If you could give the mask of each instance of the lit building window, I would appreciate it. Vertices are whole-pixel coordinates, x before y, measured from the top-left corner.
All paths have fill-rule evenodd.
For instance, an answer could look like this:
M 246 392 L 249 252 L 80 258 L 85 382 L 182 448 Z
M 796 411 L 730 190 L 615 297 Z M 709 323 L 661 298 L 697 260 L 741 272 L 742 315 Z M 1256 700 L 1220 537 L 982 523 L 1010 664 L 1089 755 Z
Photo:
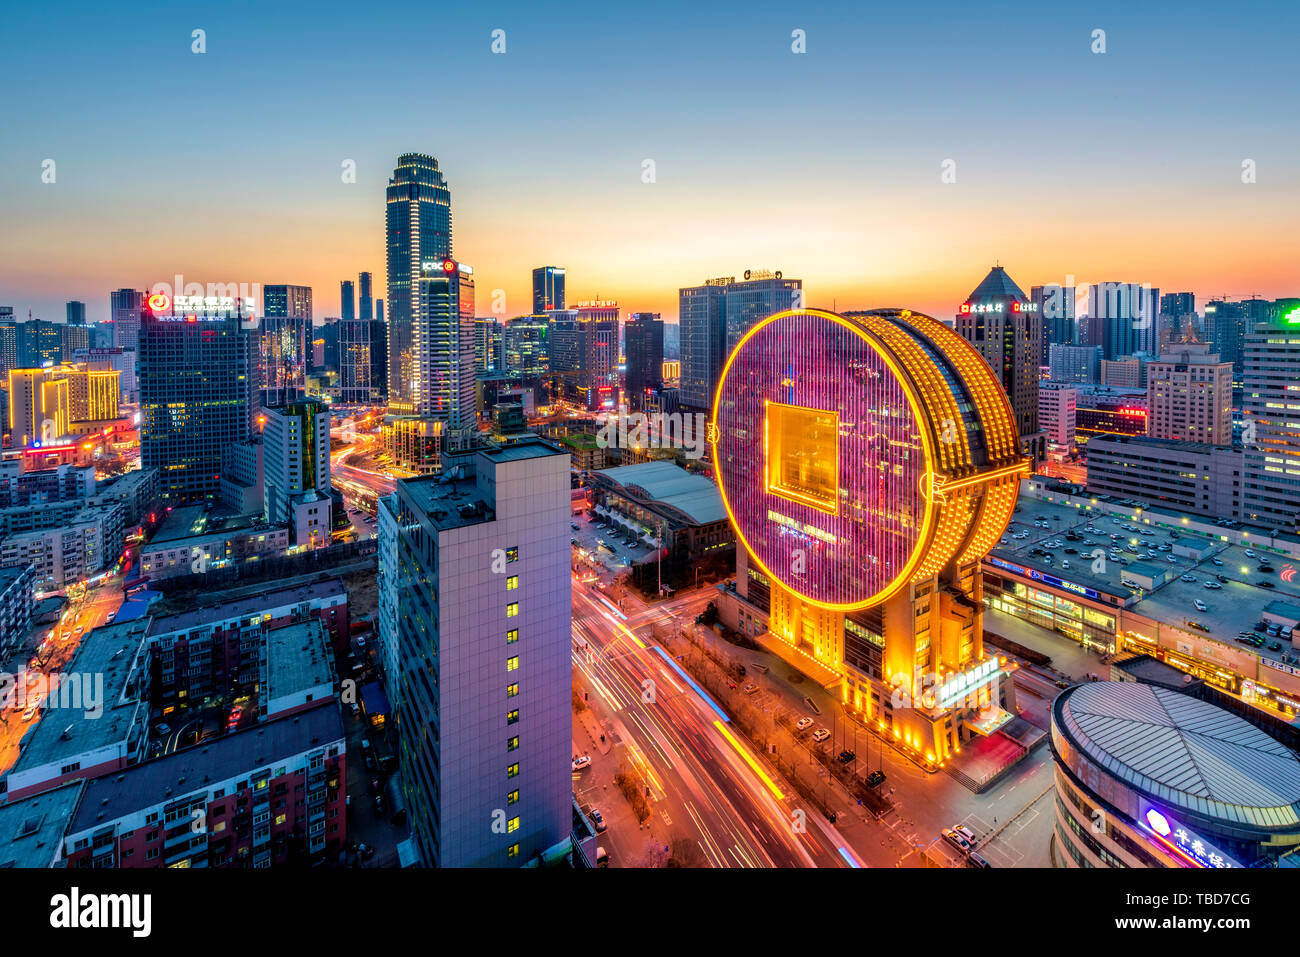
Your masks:
M 518 830 L 520 825 L 520 818 L 517 816 L 508 820 L 507 831 L 508 833 L 512 833 Z
M 507 670 L 512 671 L 517 670 L 519 666 L 519 660 L 518 656 L 512 656 L 507 661 Z
M 507 578 L 507 590 L 517 590 L 519 586 L 518 576 L 511 576 Z
M 520 793 L 518 789 L 508 792 L 507 799 L 507 806 L 518 803 Z
M 518 749 L 520 740 L 518 736 L 513 736 L 507 741 L 508 748 L 507 746 L 508 753 Z
M 519 605 L 516 601 L 508 604 L 507 609 L 507 617 L 516 617 L 519 613 Z
M 517 683 L 513 683 L 507 686 L 507 697 L 510 698 L 517 696 L 519 692 L 519 687 Z
M 519 554 L 518 546 L 512 546 L 506 550 L 507 562 L 514 562 L 518 560 Z
M 510 859 L 518 856 L 520 852 L 520 845 L 516 843 L 509 846 L 507 850 L 507 855 Z
M 519 718 L 519 712 L 517 708 L 512 710 L 507 713 L 507 724 L 513 724 L 518 722 Z
M 519 763 L 515 763 L 508 766 L 507 771 L 507 778 L 509 779 L 518 776 L 519 772 Z
M 518 629 L 512 629 L 507 632 L 507 644 L 511 644 L 516 643 L 519 639 Z

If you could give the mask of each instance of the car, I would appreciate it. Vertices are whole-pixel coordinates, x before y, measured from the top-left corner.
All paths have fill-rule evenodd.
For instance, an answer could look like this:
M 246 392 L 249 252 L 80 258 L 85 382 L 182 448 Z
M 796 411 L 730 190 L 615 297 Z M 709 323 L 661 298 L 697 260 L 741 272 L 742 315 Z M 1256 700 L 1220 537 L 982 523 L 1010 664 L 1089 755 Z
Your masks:
M 80 635 L 85 631 L 84 625 L 78 624 L 74 631 L 75 634 Z
M 951 845 L 964 854 L 968 854 L 972 849 L 970 843 L 964 836 L 957 833 L 951 829 L 944 829 L 941 836 Z
M 606 848 L 598 846 L 596 856 L 596 867 L 601 868 L 608 867 L 608 854 Z
M 607 828 L 607 824 L 604 819 L 600 811 L 593 807 L 590 812 L 590 817 L 598 833 L 604 832 Z
M 111 623 L 115 620 L 116 616 L 116 612 L 109 612 L 106 617 L 106 623 Z
M 970 866 L 977 868 L 990 868 L 991 866 L 987 860 L 977 853 L 973 852 L 969 854 L 967 859 Z
M 578 530 L 579 528 L 578 524 L 571 521 L 570 525 L 572 530 Z
M 831 732 L 825 728 L 819 728 L 812 735 L 814 741 L 819 743 L 826 740 L 831 736 Z
M 1280 642 L 1273 642 L 1268 645 L 1269 650 L 1276 652 L 1281 651 L 1283 646 Z
M 1244 554 L 1247 557 L 1252 559 L 1256 557 L 1256 553 L 1252 550 L 1246 550 Z
M 355 717 L 360 716 L 361 710 L 359 704 L 355 702 L 350 702 L 350 708 L 351 714 Z
M 1196 581 L 1195 577 L 1189 574 L 1185 574 L 1181 576 L 1181 580 L 1185 582 L 1194 582 Z
M 845 750 L 839 753 L 837 760 L 842 764 L 846 765 L 852 762 L 856 757 L 855 751 Z
M 1217 566 L 1221 566 L 1224 564 L 1222 560 L 1216 557 L 1211 559 L 1213 564 Z
M 1125 587 L 1136 589 L 1141 587 L 1135 582 L 1131 580 L 1127 579 L 1122 579 L 1121 584 Z
M 1230 580 L 1225 576 L 1220 574 L 1215 576 L 1218 582 L 1222 583 L 1226 583 Z
M 1276 587 L 1275 583 L 1270 580 L 1265 580 L 1255 583 L 1260 587 L 1268 589 L 1273 589 Z
M 376 794 L 374 797 L 374 806 L 376 814 L 382 817 L 385 813 L 385 807 L 382 795 Z
M 1202 600 L 1198 599 L 1194 599 L 1193 603 L 1197 610 L 1203 612 L 1208 611 L 1208 607 Z
M 798 720 L 795 725 L 797 731 L 803 731 L 812 726 L 815 720 L 811 717 L 805 716 Z
M 1177 560 L 1174 556 L 1168 556 L 1167 561 L 1171 564 L 1176 564 Z
M 964 825 L 957 825 L 951 828 L 956 833 L 966 838 L 972 847 L 978 842 L 972 830 Z
M 574 755 L 572 761 L 572 771 L 576 772 L 585 769 L 591 765 L 591 757 L 588 755 L 581 755 L 583 756 Z
M 370 780 L 370 789 L 372 794 L 377 794 L 381 793 L 381 785 L 378 778 Z
M 1204 587 L 1209 590 L 1219 590 L 1223 587 L 1221 583 L 1210 581 L 1204 582 Z
M 41 702 L 39 698 L 38 700 L 31 702 L 23 713 L 22 718 L 23 721 L 29 721 L 33 719 L 39 710 Z
M 1062 564 L 1062 569 L 1067 569 L 1071 568 L 1070 563 L 1067 559 L 1063 559 Z
M 1275 571 L 1274 567 L 1270 565 L 1266 564 L 1260 564 L 1258 567 L 1258 571 L 1262 573 L 1271 573 Z
M 886 776 L 882 771 L 876 770 L 869 773 L 865 780 L 868 787 L 875 788 L 886 781 Z
M 170 726 L 164 723 L 160 723 L 154 726 L 155 733 L 159 735 L 167 735 L 171 733 Z
M 750 695 L 755 694 L 758 690 L 758 686 L 752 682 L 744 684 L 744 692 Z

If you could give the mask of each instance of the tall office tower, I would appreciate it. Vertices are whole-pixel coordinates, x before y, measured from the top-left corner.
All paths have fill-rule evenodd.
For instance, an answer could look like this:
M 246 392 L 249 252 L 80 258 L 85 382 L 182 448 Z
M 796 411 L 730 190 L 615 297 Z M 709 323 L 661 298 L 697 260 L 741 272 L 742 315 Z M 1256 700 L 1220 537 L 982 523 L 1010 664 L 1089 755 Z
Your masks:
M 110 319 L 112 323 L 113 335 L 112 345 L 118 348 L 136 351 L 142 312 L 145 302 L 145 293 L 134 289 L 123 288 L 110 292 Z
M 475 344 L 474 285 L 471 266 L 448 259 L 425 267 L 418 289 L 420 307 L 412 332 L 413 379 L 411 385 L 411 411 L 416 416 L 441 422 L 446 430 L 461 431 L 464 438 L 476 428 Z
M 10 370 L 8 376 L 8 422 L 13 449 L 26 448 L 36 442 L 45 445 L 68 434 L 71 418 L 71 398 L 69 385 L 63 368 L 27 368 Z
M 7 375 L 9 370 L 20 367 L 19 358 L 19 332 L 18 323 L 14 321 L 12 307 L 5 306 L 0 308 L 0 375 Z
M 721 277 L 707 280 L 700 286 L 679 289 L 679 312 L 681 371 L 679 387 L 681 405 L 703 412 L 712 408 L 713 394 L 726 357 L 725 290 L 734 281 L 734 277 Z
M 264 410 L 266 420 L 262 433 L 265 512 L 268 522 L 289 526 L 291 544 L 304 547 L 320 547 L 329 543 L 331 538 L 330 414 L 328 406 L 319 400 L 307 399 Z
M 1244 341 L 1244 409 L 1247 419 L 1243 437 L 1246 461 L 1242 512 L 1247 521 L 1293 533 L 1300 530 L 1300 311 L 1280 312 L 1271 322 L 1258 324 Z
M 18 357 L 22 366 L 29 368 L 38 368 L 48 365 L 57 365 L 62 361 L 63 345 L 63 325 L 30 318 L 27 322 L 18 324 Z
M 1247 332 L 1250 327 L 1241 303 L 1218 299 L 1207 302 L 1205 309 L 1205 320 L 1207 332 L 1213 348 L 1222 360 L 1233 364 L 1235 382 L 1242 383 L 1244 372 L 1244 343 Z
M 409 153 L 401 155 L 387 186 L 386 199 L 386 252 L 389 358 L 388 381 L 390 398 L 406 402 L 412 398 L 415 373 L 412 356 L 413 326 L 420 313 L 420 282 L 425 265 L 435 266 L 452 257 L 452 220 L 449 189 L 434 157 L 425 154 Z
M 311 364 L 311 349 L 313 308 L 311 287 L 279 284 L 265 286 L 260 345 L 261 404 L 266 407 L 281 405 L 298 400 L 305 395 L 306 375 Z
M 461 471 L 444 468 L 444 476 L 403 480 L 379 505 L 379 594 L 381 643 L 397 738 L 400 770 L 413 837 L 424 867 L 520 866 L 567 845 L 572 829 L 571 577 L 567 561 L 555 561 L 568 548 L 570 512 L 569 455 L 536 438 L 460 456 Z M 497 808 L 506 812 L 500 827 L 491 826 Z
M 358 319 L 369 320 L 375 318 L 373 310 L 372 276 L 370 272 L 360 272 L 358 279 Z
M 358 319 L 349 321 L 340 320 L 337 325 L 338 335 L 340 403 L 345 404 L 376 404 L 382 401 L 386 393 L 387 346 L 384 323 L 371 319 Z
M 146 309 L 139 336 L 142 465 L 160 470 L 162 494 L 172 503 L 216 498 L 220 486 L 221 456 L 224 448 L 247 440 L 253 432 L 258 393 L 258 348 L 256 332 L 243 329 L 238 315 L 199 316 L 191 320 L 181 316 L 156 314 Z
M 384 322 L 385 320 L 384 307 L 384 299 L 375 299 L 375 313 L 374 317 L 377 321 Z
M 1185 343 L 1147 363 L 1148 421 L 1147 435 L 1154 437 L 1218 445 L 1231 445 L 1233 441 L 1232 414 L 1232 363 L 1220 361 L 1207 344 Z
M 1162 349 L 1172 344 L 1197 341 L 1195 302 L 1195 295 L 1190 292 L 1166 293 L 1160 297 L 1160 343 Z
M 69 384 L 70 422 L 99 422 L 117 418 L 119 413 L 120 375 L 118 371 L 107 368 L 90 368 L 88 364 L 66 370 L 66 377 Z M 106 366 L 107 362 L 94 364 Z
M 86 304 L 81 301 L 68 301 L 66 304 L 66 323 L 70 325 L 86 326 Z
M 503 325 L 493 317 L 477 318 L 475 324 L 475 369 L 478 376 L 504 371 L 503 356 Z
M 84 325 L 64 324 L 60 330 L 60 361 L 64 363 L 70 363 L 76 360 L 78 354 L 84 354 L 90 347 L 90 327 Z
M 740 282 L 732 281 L 725 288 L 724 310 L 726 334 L 725 350 L 729 353 L 752 326 L 770 315 L 803 305 L 802 280 L 784 280 L 780 271 L 774 273 L 764 270 L 747 270 Z
M 1100 381 L 1101 347 L 1096 346 L 1065 345 L 1053 342 L 1049 348 L 1049 379 L 1056 382 L 1073 383 L 1096 383 Z
M 356 318 L 356 311 L 355 290 L 354 283 L 349 280 L 345 280 L 340 283 L 341 289 L 341 311 L 340 318 L 343 320 L 352 320 Z
M 1044 458 L 1045 438 L 1040 430 L 1038 418 L 1038 367 L 1041 357 L 1041 323 L 1033 305 L 1001 266 L 995 266 L 967 298 L 956 318 L 955 329 L 988 363 L 1001 383 L 1009 399 L 1026 454 L 1037 463 Z
M 551 324 L 544 319 L 530 316 L 521 316 L 507 321 L 502 331 L 502 348 L 504 368 L 510 375 L 525 376 L 542 376 L 547 374 L 550 368 L 550 342 Z
M 624 326 L 626 369 L 625 375 L 627 403 L 630 409 L 639 411 L 645 407 L 647 395 L 657 393 L 662 387 L 662 376 L 664 344 L 664 325 L 658 313 L 633 313 Z
M 814 310 L 791 310 L 760 323 L 731 357 L 717 391 L 713 425 L 713 460 L 723 502 L 739 542 L 736 590 L 721 601 L 744 603 L 736 609 L 763 648 L 825 686 L 838 686 L 844 706 L 934 768 L 976 738 L 988 735 L 1014 717 L 1014 690 L 1004 681 L 996 651 L 984 649 L 981 558 L 998 542 L 1012 517 L 1027 462 L 1021 453 L 1019 431 L 1000 381 L 965 340 L 936 319 L 906 310 L 886 309 L 840 315 Z
M 561 310 L 565 309 L 565 271 L 564 267 L 544 266 L 532 270 L 533 314 L 539 315 L 548 310 L 556 309 Z
M 1039 385 L 1039 401 L 1040 423 L 1046 435 L 1049 456 L 1054 454 L 1065 456 L 1074 451 L 1076 443 L 1076 413 L 1077 393 L 1075 387 L 1067 383 L 1046 382 Z
M 1114 359 L 1139 353 L 1157 354 L 1159 349 L 1159 289 L 1136 283 L 1108 282 L 1088 285 L 1087 308 L 1087 344 L 1102 346 L 1102 359 Z
M 1075 286 L 1063 286 L 1058 283 L 1031 287 L 1030 300 L 1034 311 L 1041 317 L 1042 341 L 1042 353 L 1039 366 L 1050 365 L 1050 349 L 1053 344 L 1071 346 L 1077 343 L 1077 330 L 1075 305 L 1076 291 Z
M 327 317 L 321 325 L 313 327 L 312 352 L 312 372 L 331 371 L 339 371 L 341 363 L 340 342 L 340 319 Z

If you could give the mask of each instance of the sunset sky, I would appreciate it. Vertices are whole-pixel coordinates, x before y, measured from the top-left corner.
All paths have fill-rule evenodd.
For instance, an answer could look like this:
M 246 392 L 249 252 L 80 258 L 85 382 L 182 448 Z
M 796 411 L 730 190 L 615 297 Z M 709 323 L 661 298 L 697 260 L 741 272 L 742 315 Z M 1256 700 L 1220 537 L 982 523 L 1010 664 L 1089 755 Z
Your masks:
M 317 319 L 339 315 L 339 281 L 368 269 L 384 297 L 383 189 L 399 152 L 436 155 L 452 189 L 455 256 L 475 266 L 480 316 L 488 313 L 493 289 L 505 289 L 507 317 L 530 311 L 529 270 L 545 263 L 567 267 L 569 299 L 616 298 L 625 311 L 657 311 L 676 320 L 678 287 L 762 267 L 804 280 L 808 304 L 842 309 L 897 305 L 948 317 L 996 260 L 1022 287 L 1049 282 L 1131 281 L 1208 296 L 1300 295 L 1300 133 L 1295 38 L 1300 19 L 1296 4 L 1042 4 L 745 4 L 724 15 L 697 3 L 506 5 L 390 5 L 225 3 L 166 5 L 7 4 L 1 16 L 0 305 L 62 321 L 64 300 L 86 300 L 91 320 L 107 318 L 109 289 L 172 280 L 311 284 Z M 792 30 L 806 30 L 807 53 L 791 53 Z M 206 30 L 206 54 L 191 53 L 193 29 Z M 1106 30 L 1106 53 L 1091 53 L 1093 29 Z M 506 54 L 490 52 L 495 28 L 506 30 Z M 356 184 L 340 181 L 345 159 L 356 160 Z M 1255 161 L 1258 182 L 1242 184 L 1242 162 Z M 956 183 L 941 183 L 941 163 L 955 160 Z M 642 183 L 642 160 L 655 160 L 656 183 Z M 55 160 L 56 183 L 41 182 L 43 160 Z

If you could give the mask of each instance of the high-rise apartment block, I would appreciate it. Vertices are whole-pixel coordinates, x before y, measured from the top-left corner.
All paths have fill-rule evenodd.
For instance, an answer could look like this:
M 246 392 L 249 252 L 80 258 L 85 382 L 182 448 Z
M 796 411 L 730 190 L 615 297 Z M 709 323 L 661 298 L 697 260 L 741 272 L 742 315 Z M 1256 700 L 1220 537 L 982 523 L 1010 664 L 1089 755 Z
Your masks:
M 389 696 L 393 703 L 402 782 L 415 844 L 426 867 L 498 867 L 524 865 L 568 841 L 572 825 L 571 580 L 568 562 L 554 560 L 570 546 L 570 456 L 539 439 L 526 440 L 460 457 L 455 468 L 445 463 L 442 476 L 404 480 L 380 502 L 380 635 Z

